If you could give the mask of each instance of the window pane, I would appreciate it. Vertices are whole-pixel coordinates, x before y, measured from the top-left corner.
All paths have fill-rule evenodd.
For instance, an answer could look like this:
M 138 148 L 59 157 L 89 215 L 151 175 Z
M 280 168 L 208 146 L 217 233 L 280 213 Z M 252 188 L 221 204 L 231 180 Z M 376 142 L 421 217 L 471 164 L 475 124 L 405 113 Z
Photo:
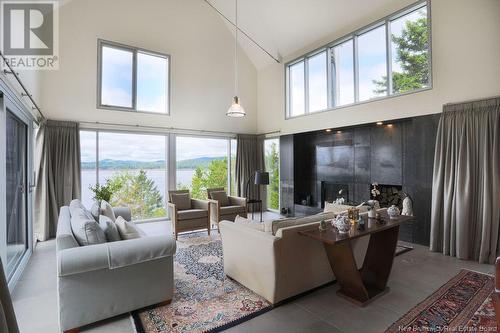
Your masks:
M 358 36 L 358 53 L 359 75 L 359 100 L 362 101 L 381 96 L 385 96 L 387 93 L 387 86 L 386 43 L 386 38 L 385 25 Z
M 290 104 L 290 117 L 301 115 L 305 114 L 305 98 L 304 91 L 305 87 L 304 78 L 304 62 L 302 61 L 289 67 L 289 82 Z
M 280 203 L 279 188 L 280 183 L 279 170 L 279 139 L 268 139 L 264 141 L 265 149 L 265 167 L 267 172 L 269 172 L 269 186 L 267 186 L 267 205 L 269 209 L 279 210 Z
M 106 46 L 102 46 L 102 53 L 101 84 L 101 104 L 103 105 L 125 107 L 132 108 L 132 85 L 133 53 L 129 51 Z
M 168 77 L 168 59 L 161 57 L 138 52 L 137 57 L 137 111 L 144 111 L 162 113 L 167 113 Z
M 354 102 L 354 68 L 353 41 L 352 39 L 336 46 L 331 49 L 332 59 L 332 85 L 334 93 L 334 106 L 340 106 L 349 104 Z
M 90 209 L 93 203 L 93 194 L 90 189 L 90 186 L 94 186 L 97 182 L 96 163 L 96 131 L 80 131 L 81 167 L 81 178 L 82 204 L 86 207 Z
M 166 137 L 158 135 L 149 135 L 125 133 L 111 133 L 99 132 L 99 182 L 102 186 L 109 180 L 116 188 L 111 200 L 111 206 L 127 206 L 131 208 L 134 219 L 143 219 L 166 216 L 165 202 L 166 176 Z
M 236 176 L 236 164 L 237 144 L 237 140 L 233 139 L 231 139 L 231 194 L 233 195 L 237 195 Z
M 427 17 L 427 8 L 426 6 L 408 14 L 395 20 L 390 22 L 391 40 L 392 64 L 392 93 L 399 93 L 427 87 L 429 86 L 429 51 Z
M 327 79 L 326 56 L 326 51 L 318 54 L 308 59 L 308 74 L 309 108 L 309 112 L 313 112 L 327 109 L 328 104 L 327 101 Z
M 216 187 L 224 187 L 227 191 L 228 177 L 227 167 L 228 139 L 222 139 L 195 137 L 186 137 L 178 136 L 176 139 L 176 167 L 177 189 L 189 189 L 193 198 L 207 199 L 206 189 Z

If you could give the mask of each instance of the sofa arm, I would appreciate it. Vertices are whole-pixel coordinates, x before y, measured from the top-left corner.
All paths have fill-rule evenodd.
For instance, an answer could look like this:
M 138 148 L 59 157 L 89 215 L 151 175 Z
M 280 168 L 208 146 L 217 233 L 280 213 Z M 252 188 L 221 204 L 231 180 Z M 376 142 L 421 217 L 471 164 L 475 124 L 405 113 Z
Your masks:
M 134 239 L 73 248 L 62 250 L 57 253 L 58 269 L 58 276 L 66 276 L 104 269 L 115 269 L 169 256 L 173 256 L 176 249 L 176 243 L 171 237 L 161 236 L 152 236 Z
M 192 199 L 191 200 L 191 207 L 195 208 L 196 209 L 200 209 L 209 210 L 209 202 L 208 200 Z
M 127 221 L 132 221 L 131 210 L 129 207 L 116 207 L 112 209 L 116 217 L 120 216 Z
M 244 206 L 246 210 L 247 205 L 245 204 L 247 203 L 246 198 L 233 196 L 228 196 L 228 198 L 230 202 L 231 205 L 238 206 Z
M 174 255 L 176 250 L 176 242 L 172 237 L 162 236 L 152 236 L 148 237 L 144 237 L 128 240 L 108 243 L 109 259 L 109 268 L 112 269 L 128 266 L 144 262 Z
M 281 239 L 276 237 L 271 234 L 243 226 L 237 224 L 229 221 L 221 221 L 219 224 L 222 241 L 223 250 L 224 270 L 225 274 L 237 281 L 241 284 L 274 303 L 276 299 L 276 286 L 280 260 L 280 249 Z

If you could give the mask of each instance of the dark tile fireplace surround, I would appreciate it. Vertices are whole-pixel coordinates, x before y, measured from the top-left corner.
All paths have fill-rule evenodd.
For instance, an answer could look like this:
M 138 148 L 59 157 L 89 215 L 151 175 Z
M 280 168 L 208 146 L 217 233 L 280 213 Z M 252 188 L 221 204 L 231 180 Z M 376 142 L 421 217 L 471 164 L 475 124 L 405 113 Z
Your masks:
M 376 182 L 381 195 L 377 198 L 383 206 L 398 205 L 401 209 L 402 201 L 401 192 L 405 192 L 412 198 L 415 215 L 415 221 L 401 226 L 399 239 L 425 245 L 429 245 L 432 177 L 435 141 L 439 114 L 402 119 L 381 125 L 371 124 L 334 129 L 330 132 L 318 131 L 282 136 L 280 140 L 280 149 L 281 207 L 287 209 L 291 215 L 300 216 L 316 213 L 322 210 L 325 201 L 332 201 L 339 197 L 344 197 L 348 202 L 359 203 L 371 199 L 371 184 Z

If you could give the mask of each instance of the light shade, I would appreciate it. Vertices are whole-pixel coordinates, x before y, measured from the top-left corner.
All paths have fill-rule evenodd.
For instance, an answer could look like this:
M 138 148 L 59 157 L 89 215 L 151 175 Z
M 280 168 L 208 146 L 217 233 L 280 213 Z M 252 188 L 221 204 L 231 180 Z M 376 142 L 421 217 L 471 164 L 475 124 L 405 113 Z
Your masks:
M 255 173 L 255 184 L 258 185 L 269 185 L 269 172 L 257 171 Z
M 246 116 L 246 113 L 244 109 L 239 103 L 239 98 L 236 96 L 233 97 L 233 102 L 231 106 L 226 113 L 227 116 L 232 117 L 242 117 Z

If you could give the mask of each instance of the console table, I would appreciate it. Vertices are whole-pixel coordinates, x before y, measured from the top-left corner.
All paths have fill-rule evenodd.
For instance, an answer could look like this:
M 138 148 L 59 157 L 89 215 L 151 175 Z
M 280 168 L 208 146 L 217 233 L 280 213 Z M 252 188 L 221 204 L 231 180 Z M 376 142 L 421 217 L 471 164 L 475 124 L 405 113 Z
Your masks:
M 385 223 L 380 223 L 375 219 L 368 219 L 364 230 L 357 230 L 357 224 L 351 227 L 350 233 L 342 234 L 332 227 L 324 231 L 317 229 L 300 231 L 299 234 L 314 239 L 323 243 L 332 270 L 341 287 L 338 294 L 359 305 L 363 306 L 377 297 L 388 291 L 387 283 L 392 266 L 396 249 L 400 224 L 412 220 L 411 216 L 400 216 L 396 219 L 390 219 L 385 212 L 380 215 Z M 358 271 L 351 245 L 351 240 L 370 234 L 369 244 L 362 268 Z

